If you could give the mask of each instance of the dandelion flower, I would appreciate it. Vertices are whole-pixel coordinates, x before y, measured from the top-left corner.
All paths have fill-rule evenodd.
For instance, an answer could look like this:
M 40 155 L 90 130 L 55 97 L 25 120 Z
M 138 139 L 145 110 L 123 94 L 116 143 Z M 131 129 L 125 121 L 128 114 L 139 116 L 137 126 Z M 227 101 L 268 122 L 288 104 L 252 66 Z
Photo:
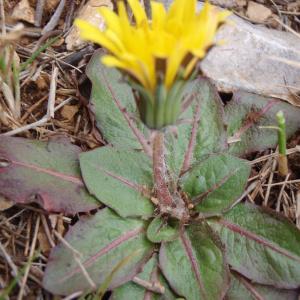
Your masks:
M 74 23 L 79 27 L 82 38 L 101 45 L 108 50 L 109 54 L 102 57 L 102 61 L 106 66 L 119 68 L 133 79 L 133 87 L 140 93 L 140 112 L 143 120 L 149 127 L 158 128 L 174 123 L 180 112 L 180 104 L 183 87 L 191 75 L 198 61 L 204 57 L 207 51 L 214 43 L 215 35 L 219 26 L 223 23 L 230 13 L 226 11 L 221 11 L 206 2 L 200 12 L 195 11 L 197 0 L 175 0 L 167 12 L 162 4 L 151 0 L 152 19 L 148 19 L 144 9 L 138 0 L 128 0 L 135 22 L 130 22 L 125 6 L 122 1 L 118 1 L 118 15 L 105 6 L 98 10 L 106 22 L 106 27 L 103 31 L 86 21 L 78 19 Z M 170 105 L 175 108 L 170 114 Z

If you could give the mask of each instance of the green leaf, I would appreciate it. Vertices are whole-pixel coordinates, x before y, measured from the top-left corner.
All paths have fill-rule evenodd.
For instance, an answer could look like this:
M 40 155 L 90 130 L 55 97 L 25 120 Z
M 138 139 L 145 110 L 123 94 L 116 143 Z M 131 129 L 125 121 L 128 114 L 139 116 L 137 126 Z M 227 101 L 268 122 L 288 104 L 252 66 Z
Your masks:
M 225 111 L 228 128 L 228 136 L 234 140 L 240 138 L 240 141 L 231 143 L 229 149 L 230 153 L 238 155 L 244 155 L 251 152 L 264 150 L 264 149 L 276 146 L 278 142 L 277 131 L 264 128 L 259 128 L 259 126 L 277 126 L 276 113 L 281 110 L 283 111 L 286 119 L 287 136 L 289 137 L 300 128 L 299 117 L 300 113 L 300 109 L 285 102 L 271 98 L 240 91 L 235 93 L 233 98 L 225 107 Z
M 163 241 L 171 241 L 177 238 L 179 234 L 179 224 L 177 220 L 176 220 L 172 223 L 168 220 L 169 221 L 165 220 L 158 216 L 152 220 L 147 229 L 147 237 L 151 242 L 155 243 L 159 243 Z
M 275 214 L 272 214 L 256 206 L 248 204 L 239 204 L 223 216 L 224 218 L 209 222 L 212 227 L 219 233 L 222 240 L 226 247 L 227 259 L 232 268 L 243 275 L 257 283 L 274 285 L 279 288 L 298 288 L 300 285 L 300 233 L 298 229 L 287 220 Z
M 100 59 L 104 52 L 100 50 L 101 51 L 96 51 L 89 63 L 86 72 L 92 83 L 92 92 L 90 100 L 94 108 L 96 120 L 105 140 L 109 143 L 120 148 L 141 149 L 141 145 L 138 141 L 136 136 L 130 127 L 124 115 L 124 111 L 135 118 L 134 126 L 143 131 L 145 129 L 141 122 L 137 117 L 137 112 L 135 100 L 131 88 L 124 80 L 120 72 L 114 68 L 109 68 L 103 65 Z
M 223 104 L 219 96 L 215 87 L 206 79 L 200 79 L 195 86 L 191 93 L 195 93 L 199 103 L 200 115 L 200 122 L 199 127 L 197 131 L 197 136 L 196 143 L 193 156 L 195 161 L 200 160 L 204 155 L 218 152 L 223 151 L 227 149 L 226 136 L 227 138 L 224 123 L 224 113 Z
M 152 292 L 137 284 L 133 282 L 129 282 L 114 290 L 112 296 L 109 300 L 122 300 L 126 299 L 139 300 L 149 299 L 147 300 L 175 300 L 176 298 L 173 293 L 170 289 L 165 279 L 159 271 L 158 264 L 156 256 L 153 256 L 144 267 L 143 270 L 140 274 L 137 274 L 137 277 L 150 283 L 154 283 L 159 284 L 164 288 L 164 294 L 160 294 Z
M 175 132 L 171 130 L 167 130 L 167 154 L 168 164 L 176 179 L 182 170 L 184 161 L 188 159 L 190 165 L 199 160 L 207 154 L 220 152 L 227 149 L 226 140 L 226 131 L 224 125 L 224 116 L 223 105 L 214 87 L 205 79 L 197 79 L 189 84 L 186 90 L 184 99 L 191 99 L 191 104 L 180 117 L 181 121 L 177 127 Z
M 16 203 L 28 203 L 35 202 L 42 206 L 45 210 L 55 212 L 61 212 L 72 215 L 79 212 L 86 212 L 96 208 L 102 205 L 95 198 L 90 195 L 85 187 L 80 174 L 78 156 L 81 151 L 79 147 L 73 145 L 66 139 L 53 139 L 47 142 L 34 141 L 27 139 L 1 136 L 0 141 L 0 196 L 7 198 Z
M 121 269 L 137 254 L 138 254 L 139 250 L 137 250 L 131 253 L 117 264 L 109 275 L 103 282 L 100 287 L 97 291 L 97 295 L 99 297 L 95 299 L 102 299 L 105 294 L 108 290 L 109 286 L 111 283 L 116 273 Z
M 121 217 L 136 216 L 150 217 L 153 213 L 153 206 L 150 200 L 150 192 L 152 188 L 152 171 L 150 159 L 143 152 L 134 151 L 118 150 L 108 146 L 99 148 L 89 152 L 83 153 L 80 157 L 80 165 L 84 181 L 90 193 L 96 196 L 100 201 L 116 211 Z
M 240 299 L 247 300 L 298 300 L 298 291 L 294 290 L 277 289 L 271 286 L 262 285 L 256 284 L 251 282 L 245 278 L 236 274 L 231 276 L 231 282 L 230 287 L 226 295 L 226 300 L 242 300 Z
M 153 246 L 147 239 L 145 235 L 145 229 L 143 221 L 132 219 L 123 219 L 106 207 L 93 216 L 83 218 L 72 227 L 64 238 L 66 242 L 60 244 L 53 249 L 49 258 L 43 281 L 43 286 L 49 291 L 54 294 L 63 295 L 68 295 L 77 291 L 88 291 L 92 289 L 91 285 L 87 277 L 82 270 L 83 269 L 87 272 L 90 279 L 95 283 L 95 288 L 99 287 L 110 277 L 109 289 L 117 287 L 131 280 L 139 271 L 153 251 Z M 128 264 L 123 264 L 122 268 L 116 269 L 117 266 L 129 256 Z M 80 262 L 76 261 L 75 251 L 81 255 L 78 255 Z M 135 253 L 134 257 L 130 257 L 131 253 Z M 114 272 L 112 279 L 109 275 Z
M 250 173 L 250 167 L 245 161 L 226 154 L 220 155 L 212 155 L 197 164 L 180 179 L 180 184 L 182 188 L 192 200 L 195 205 L 196 210 L 205 214 L 219 214 L 230 207 L 243 192 L 246 183 Z
M 229 272 L 223 255 L 222 246 L 217 238 L 206 224 L 194 224 L 186 228 L 181 234 L 180 238 L 171 242 L 163 242 L 159 254 L 159 262 L 163 273 L 173 290 L 179 295 L 189 300 L 214 299 L 222 299 L 226 292 L 229 282 Z

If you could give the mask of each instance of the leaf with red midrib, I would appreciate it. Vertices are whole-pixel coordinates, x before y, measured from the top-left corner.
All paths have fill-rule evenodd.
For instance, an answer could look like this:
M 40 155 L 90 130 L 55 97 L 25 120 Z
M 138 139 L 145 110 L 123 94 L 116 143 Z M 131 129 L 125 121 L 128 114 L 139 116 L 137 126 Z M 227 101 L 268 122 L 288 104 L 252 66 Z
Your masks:
M 17 203 L 26 203 L 35 202 L 41 205 L 45 210 L 53 212 L 62 212 L 66 214 L 89 211 L 102 205 L 95 198 L 90 195 L 86 189 L 80 174 L 78 156 L 81 151 L 79 147 L 73 145 L 65 139 L 50 140 L 49 142 L 43 142 L 11 137 L 1 137 L 0 140 L 0 166 L 0 195 Z
M 218 155 L 211 155 L 197 164 L 196 164 L 187 172 L 182 176 L 179 182 L 182 188 L 189 196 L 195 206 L 196 210 L 204 214 L 212 215 L 213 214 L 219 214 L 227 210 L 238 197 L 243 193 L 250 171 L 250 167 L 245 160 L 240 159 L 226 154 L 220 154 Z
M 129 281 L 138 273 L 153 251 L 153 245 L 146 239 L 145 232 L 145 225 L 143 221 L 134 219 L 125 219 L 120 217 L 106 207 L 93 216 L 83 218 L 72 227 L 65 237 L 66 242 L 74 249 L 80 253 L 80 258 L 81 266 L 75 259 L 72 251 L 62 243 L 52 250 L 45 273 L 43 284 L 46 289 L 54 294 L 67 295 L 79 291 L 87 291 L 91 290 L 91 286 L 86 276 L 82 270 L 84 269 L 97 288 L 111 276 L 109 289 L 115 288 Z M 127 257 L 131 257 L 123 263 L 121 268 L 117 268 Z
M 222 241 L 226 247 L 227 260 L 233 269 L 257 283 L 273 285 L 279 288 L 298 288 L 300 285 L 300 233 L 298 229 L 286 219 L 273 213 L 272 214 L 254 205 L 246 204 L 240 204 L 224 215 L 224 218 L 209 222 L 212 227 L 219 233 Z
M 200 77 L 190 83 L 185 90 L 182 107 L 183 111 L 180 117 L 180 122 L 176 127 L 176 131 L 167 130 L 166 135 L 166 148 L 167 160 L 171 175 L 175 177 L 175 182 L 178 178 L 179 174 L 184 172 L 195 163 L 200 160 L 208 154 L 223 152 L 227 150 L 227 137 L 224 122 L 224 114 L 223 105 L 218 95 L 216 90 L 208 80 Z
M 152 186 L 153 184 L 151 162 L 148 156 L 142 152 L 126 150 L 120 150 L 112 147 L 106 146 L 84 153 L 80 155 L 80 163 L 82 175 L 85 183 L 90 193 L 94 195 L 103 203 L 116 211 L 121 217 L 136 216 L 142 216 L 146 218 L 152 216 L 154 208 L 150 200 Z
M 212 231 L 204 224 L 193 224 L 186 228 L 177 240 L 170 242 L 163 242 L 160 249 L 159 258 L 160 266 L 163 273 L 170 285 L 177 294 L 191 300 L 195 300 L 222 299 L 227 291 L 229 280 L 229 272 L 225 262 L 222 250 L 222 246 Z
M 148 131 L 146 127 L 139 120 L 134 96 L 131 88 L 122 78 L 122 74 L 114 68 L 110 68 L 102 64 L 101 57 L 105 53 L 101 49 L 96 51 L 88 64 L 86 72 L 92 83 L 91 103 L 93 107 L 97 124 L 101 130 L 103 136 L 108 143 L 116 147 L 123 149 L 144 149 L 149 155 L 149 146 L 145 137 L 144 133 Z

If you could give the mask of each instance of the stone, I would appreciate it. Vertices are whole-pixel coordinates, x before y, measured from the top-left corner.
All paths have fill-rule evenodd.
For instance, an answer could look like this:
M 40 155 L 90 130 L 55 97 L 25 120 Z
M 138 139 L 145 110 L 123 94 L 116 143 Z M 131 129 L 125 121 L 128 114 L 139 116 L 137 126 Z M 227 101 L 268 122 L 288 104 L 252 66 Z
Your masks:
M 31 24 L 34 24 L 34 18 L 35 13 L 33 8 L 30 5 L 28 1 L 29 0 L 21 0 L 14 8 L 11 17 L 14 19 L 18 20 L 25 21 Z
M 111 0 L 89 0 L 83 7 L 80 11 L 77 17 L 77 18 L 81 19 L 86 20 L 90 23 L 96 26 L 101 30 L 103 30 L 105 26 L 104 21 L 97 9 L 98 8 L 102 6 L 106 6 L 110 8 L 111 9 L 113 9 L 113 5 Z M 86 42 L 81 40 L 80 38 L 79 29 L 75 26 L 73 26 L 65 40 L 67 49 L 70 50 L 77 50 L 82 48 L 87 44 Z
M 249 1 L 247 8 L 246 14 L 248 18 L 252 21 L 256 22 L 261 23 L 265 22 L 268 18 L 272 16 L 272 11 L 268 8 L 261 4 L 251 1 Z

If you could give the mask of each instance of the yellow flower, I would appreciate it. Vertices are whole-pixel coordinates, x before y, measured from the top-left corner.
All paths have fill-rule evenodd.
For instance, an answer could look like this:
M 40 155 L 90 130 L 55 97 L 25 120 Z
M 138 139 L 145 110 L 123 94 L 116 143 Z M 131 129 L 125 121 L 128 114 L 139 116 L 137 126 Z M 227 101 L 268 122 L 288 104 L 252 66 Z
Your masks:
M 118 14 L 105 7 L 98 9 L 106 24 L 106 29 L 102 32 L 95 26 L 79 19 L 74 22 L 79 27 L 82 38 L 99 44 L 109 50 L 109 54 L 102 57 L 102 62 L 109 67 L 116 67 L 130 75 L 132 87 L 137 91 L 136 98 L 141 119 L 149 128 L 158 129 L 175 123 L 181 111 L 181 101 L 186 82 L 194 69 L 197 62 L 204 57 L 209 47 L 214 44 L 214 36 L 219 26 L 229 15 L 228 11 L 220 12 L 206 1 L 200 13 L 196 11 L 197 0 L 175 0 L 167 13 L 162 3 L 151 1 L 152 20 L 148 20 L 146 13 L 138 0 L 127 0 L 133 13 L 134 22 L 130 22 L 125 6 L 122 1 L 118 1 Z
M 155 93 L 159 84 L 163 83 L 168 92 L 179 77 L 187 79 L 193 70 L 198 60 L 204 57 L 208 49 L 214 42 L 214 37 L 218 27 L 229 15 L 228 11 L 220 12 L 206 1 L 200 13 L 196 12 L 196 6 L 197 0 L 175 0 L 167 13 L 162 3 L 151 1 L 152 20 L 148 20 L 145 12 L 138 0 L 127 0 L 134 15 L 134 24 L 130 22 L 123 1 L 118 1 L 118 15 L 105 7 L 99 9 L 100 13 L 104 18 L 107 28 L 102 32 L 95 26 L 83 20 L 77 19 L 74 23 L 79 27 L 82 38 L 96 43 L 108 49 L 110 54 L 103 57 L 102 61 L 105 65 L 121 69 L 127 73 L 138 83 L 151 93 Z

